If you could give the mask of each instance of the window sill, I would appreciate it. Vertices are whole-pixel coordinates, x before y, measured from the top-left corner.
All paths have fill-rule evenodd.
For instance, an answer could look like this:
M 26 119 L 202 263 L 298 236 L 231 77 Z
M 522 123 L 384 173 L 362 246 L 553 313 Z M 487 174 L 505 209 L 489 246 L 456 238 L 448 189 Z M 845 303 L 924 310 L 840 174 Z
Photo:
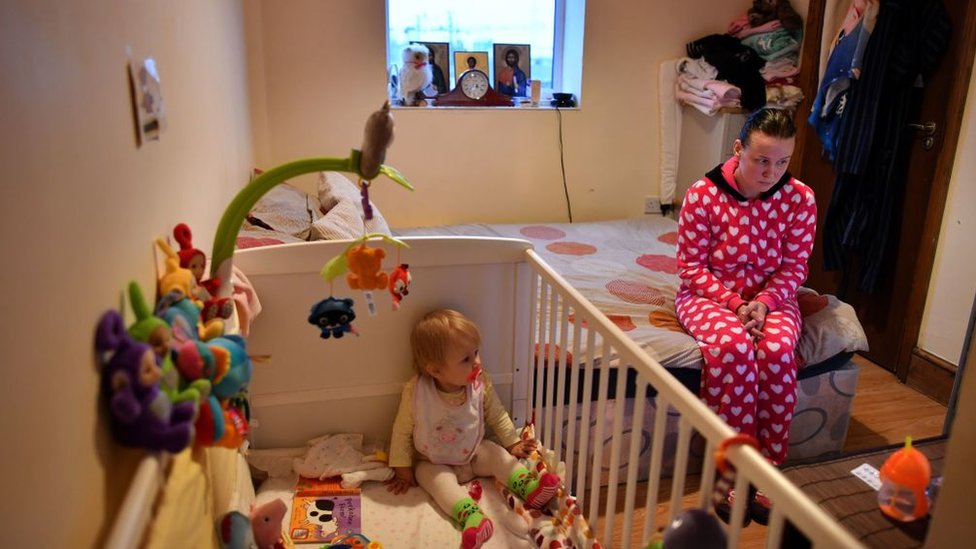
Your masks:
M 547 104 L 532 105 L 528 103 L 524 104 L 511 106 L 436 106 L 432 105 L 424 106 L 411 106 L 391 105 L 392 109 L 400 111 L 422 111 L 426 110 L 447 111 L 470 110 L 499 111 L 579 111 L 580 107 L 578 105 L 573 107 L 562 107 L 558 108 Z

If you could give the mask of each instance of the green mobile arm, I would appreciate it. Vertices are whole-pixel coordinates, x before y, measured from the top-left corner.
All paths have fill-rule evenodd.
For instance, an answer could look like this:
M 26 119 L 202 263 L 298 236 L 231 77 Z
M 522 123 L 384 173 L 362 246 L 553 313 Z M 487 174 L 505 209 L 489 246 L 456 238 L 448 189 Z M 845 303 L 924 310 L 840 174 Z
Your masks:
M 218 225 L 213 245 L 210 274 L 211 278 L 220 277 L 219 297 L 229 297 L 232 292 L 231 277 L 233 252 L 240 227 L 247 214 L 262 196 L 275 186 L 287 180 L 303 174 L 325 171 L 336 171 L 352 173 L 362 177 L 359 171 L 361 151 L 353 149 L 348 158 L 314 158 L 295 161 L 273 168 L 256 177 L 238 193 L 225 210 Z M 411 191 L 415 188 L 393 167 L 381 164 L 379 171 L 403 187 Z

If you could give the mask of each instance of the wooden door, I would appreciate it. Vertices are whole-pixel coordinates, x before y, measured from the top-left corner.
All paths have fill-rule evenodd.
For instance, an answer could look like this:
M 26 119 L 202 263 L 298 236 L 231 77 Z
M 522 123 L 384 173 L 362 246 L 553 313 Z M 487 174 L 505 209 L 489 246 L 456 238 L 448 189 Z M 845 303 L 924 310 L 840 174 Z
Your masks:
M 926 83 L 916 123 L 933 122 L 936 128 L 931 149 L 924 147 L 922 132 L 918 132 L 909 153 L 905 192 L 899 212 L 892 226 L 894 242 L 879 291 L 870 295 L 858 291 L 854 281 L 842 288 L 840 272 L 824 272 L 822 236 L 823 222 L 833 189 L 835 176 L 832 166 L 821 154 L 822 146 L 814 131 L 805 121 L 818 87 L 819 40 L 823 27 L 824 0 L 810 0 L 801 63 L 801 83 L 806 99 L 798 109 L 799 128 L 796 153 L 791 167 L 795 175 L 813 188 L 817 196 L 819 215 L 817 241 L 810 263 L 810 274 L 806 285 L 823 293 L 844 294 L 844 300 L 854 306 L 865 329 L 871 349 L 866 355 L 874 362 L 896 373 L 903 382 L 908 378 L 911 359 L 916 346 L 939 232 L 976 48 L 976 4 L 965 0 L 942 0 L 953 24 L 951 40 L 939 64 Z

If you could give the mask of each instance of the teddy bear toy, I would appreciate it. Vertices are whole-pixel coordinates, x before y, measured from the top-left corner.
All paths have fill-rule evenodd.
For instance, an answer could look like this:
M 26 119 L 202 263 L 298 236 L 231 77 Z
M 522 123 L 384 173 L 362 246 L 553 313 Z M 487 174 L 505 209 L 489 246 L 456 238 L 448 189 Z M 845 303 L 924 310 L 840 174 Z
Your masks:
M 377 248 L 371 248 L 364 246 L 359 246 L 351 249 L 346 253 L 346 257 L 349 271 L 347 275 L 347 282 L 351 289 L 372 290 L 386 288 L 389 281 L 388 275 L 381 271 L 381 264 L 386 254 L 384 250 Z
M 148 344 L 135 340 L 128 333 L 121 316 L 117 311 L 111 310 L 103 315 L 97 326 L 95 344 L 101 363 L 101 377 L 102 391 L 107 399 L 111 429 L 117 441 L 127 446 L 177 453 L 188 446 L 194 435 L 193 421 L 196 415 L 196 403 L 188 401 L 174 404 L 159 387 L 161 372 L 152 349 Z

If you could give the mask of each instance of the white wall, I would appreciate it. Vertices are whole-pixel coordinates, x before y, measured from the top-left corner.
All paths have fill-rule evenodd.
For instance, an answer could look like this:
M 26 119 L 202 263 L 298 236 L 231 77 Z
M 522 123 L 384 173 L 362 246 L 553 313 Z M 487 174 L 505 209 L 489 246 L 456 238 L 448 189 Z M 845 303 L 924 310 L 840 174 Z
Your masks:
M 0 547 L 99 547 L 105 519 L 114 515 L 138 453 L 119 448 L 110 439 L 97 400 L 99 378 L 92 349 L 95 322 L 106 309 L 119 306 L 123 290 L 130 279 L 154 288 L 152 239 L 169 234 L 176 223 L 186 221 L 194 230 L 197 247 L 208 250 L 223 207 L 246 180 L 252 160 L 245 73 L 243 15 L 240 1 L 98 0 L 75 2 L 16 0 L 0 4 L 0 110 L 0 160 L 4 178 L 0 222 L 5 261 L 0 273 L 3 309 L 0 322 L 3 380 L 0 386 L 0 433 L 2 441 L 0 487 Z M 170 126 L 161 141 L 136 148 L 126 69 L 126 47 L 137 54 L 157 59 Z
M 645 194 L 658 194 L 658 152 L 657 77 L 660 61 L 683 55 L 686 42 L 726 29 L 728 22 L 749 7 L 749 3 L 694 0 L 591 2 L 587 3 L 584 44 L 582 109 L 562 112 L 565 166 L 575 221 L 640 216 Z M 255 152 L 258 162 L 266 167 L 306 156 L 343 156 L 360 144 L 363 120 L 385 100 L 385 1 L 248 0 L 248 25 L 251 66 L 264 69 L 264 75 L 252 75 L 262 90 L 254 92 Z M 371 188 L 371 194 L 392 225 L 476 222 L 565 221 L 567 217 L 560 170 L 557 113 L 552 110 L 503 109 L 454 111 L 404 108 L 395 110 L 396 138 L 387 158 L 419 188 L 411 195 L 383 181 Z M 805 13 L 806 1 L 796 7 Z
M 976 202 L 976 158 L 970 153 L 976 149 L 976 70 L 971 78 L 953 170 L 925 310 L 921 327 L 918 346 L 928 352 L 938 356 L 953 364 L 958 364 L 962 353 L 964 340 L 976 289 L 976 256 L 973 252 L 973 235 L 976 230 L 973 207 Z

